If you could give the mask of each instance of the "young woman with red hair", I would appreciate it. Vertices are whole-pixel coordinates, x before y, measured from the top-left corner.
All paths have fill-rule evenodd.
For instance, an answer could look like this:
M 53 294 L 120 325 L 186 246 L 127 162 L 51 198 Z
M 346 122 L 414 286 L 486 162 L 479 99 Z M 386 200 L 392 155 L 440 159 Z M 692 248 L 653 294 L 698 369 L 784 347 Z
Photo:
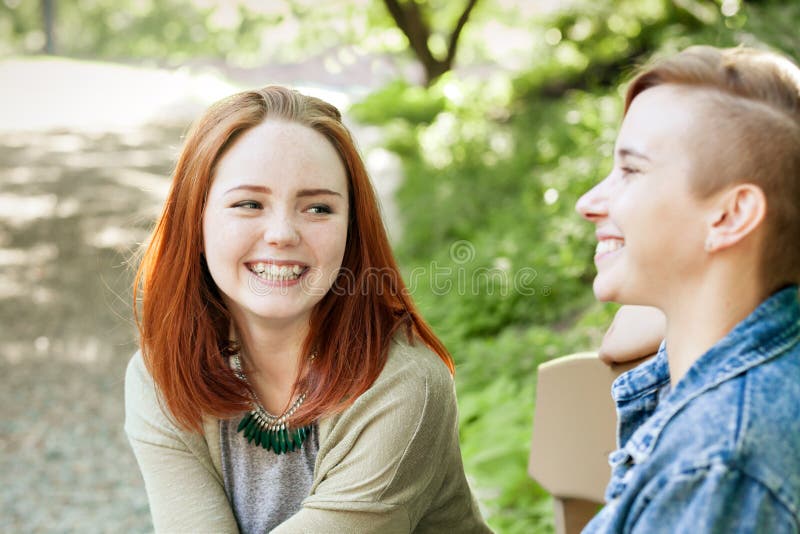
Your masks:
M 336 107 L 285 88 L 269 87 L 234 95 L 212 106 L 192 128 L 174 172 L 171 191 L 142 259 L 135 283 L 141 350 L 131 359 L 126 376 L 126 430 L 145 481 L 155 530 L 167 532 L 488 532 L 467 484 L 460 455 L 452 358 L 413 306 L 393 258 L 364 165 Z

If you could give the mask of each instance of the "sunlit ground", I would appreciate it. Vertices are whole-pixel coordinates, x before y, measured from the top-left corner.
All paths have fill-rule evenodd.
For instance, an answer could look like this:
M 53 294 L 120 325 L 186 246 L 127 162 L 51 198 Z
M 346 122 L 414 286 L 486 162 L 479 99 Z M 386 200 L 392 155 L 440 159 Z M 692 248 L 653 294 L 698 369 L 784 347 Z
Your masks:
M 123 131 L 147 125 L 171 123 L 190 120 L 212 102 L 245 87 L 223 79 L 214 69 L 197 67 L 169 70 L 43 57 L 0 60 L 0 131 L 37 131 L 64 128 L 74 131 L 91 132 Z M 351 99 L 343 92 L 318 86 L 305 86 L 301 83 L 299 89 L 326 99 L 338 106 L 346 107 Z M 270 79 L 264 78 L 258 84 L 270 83 Z
M 181 130 L 162 128 L 115 134 L 85 133 L 0 133 L 0 325 L 0 396 L 5 410 L 0 433 L 0 472 L 3 478 L 0 531 L 97 531 L 97 525 L 115 526 L 108 531 L 142 531 L 148 529 L 148 517 L 140 481 L 122 432 L 122 384 L 125 360 L 135 349 L 129 309 L 130 268 L 125 264 L 137 242 L 141 241 L 165 191 L 167 174 Z
M 158 212 L 167 190 L 169 174 L 188 121 L 209 103 L 238 89 L 218 76 L 82 62 L 43 59 L 30 61 L 10 60 L 0 62 L 0 393 L 4 414 L 0 424 L 0 532 L 61 531 L 141 532 L 151 529 L 142 482 L 122 431 L 124 367 L 137 345 L 130 309 L 131 258 Z M 379 147 L 376 129 L 355 129 L 387 211 L 391 234 L 398 235 L 391 195 L 399 180 L 396 160 Z M 345 106 L 350 97 L 336 90 L 314 87 L 318 95 Z

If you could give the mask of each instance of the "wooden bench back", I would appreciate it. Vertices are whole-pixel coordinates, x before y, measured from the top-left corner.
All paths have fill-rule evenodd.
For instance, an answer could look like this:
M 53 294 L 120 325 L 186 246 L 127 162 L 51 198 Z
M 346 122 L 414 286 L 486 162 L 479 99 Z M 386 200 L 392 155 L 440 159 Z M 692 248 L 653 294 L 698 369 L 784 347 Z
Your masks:
M 616 447 L 616 410 L 610 391 L 613 380 L 623 372 L 639 364 L 641 360 L 611 367 L 599 360 L 595 353 L 579 353 L 552 360 L 539 366 L 532 440 L 528 472 L 554 499 L 556 534 L 578 533 L 602 506 L 605 488 L 610 478 L 610 469 L 607 458 Z

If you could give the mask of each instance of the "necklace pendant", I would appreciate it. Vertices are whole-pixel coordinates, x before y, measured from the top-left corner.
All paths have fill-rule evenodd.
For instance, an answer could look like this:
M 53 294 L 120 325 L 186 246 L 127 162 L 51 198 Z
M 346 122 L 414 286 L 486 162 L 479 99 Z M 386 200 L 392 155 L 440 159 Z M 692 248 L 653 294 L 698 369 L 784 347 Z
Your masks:
M 311 430 L 310 425 L 293 429 L 287 427 L 286 422 L 302 404 L 305 398 L 305 394 L 299 395 L 292 405 L 281 415 L 275 416 L 266 411 L 260 404 L 254 391 L 250 387 L 244 374 L 238 354 L 231 356 L 232 367 L 237 376 L 248 385 L 248 390 L 253 401 L 252 408 L 240 421 L 237 427 L 237 433 L 242 433 L 248 442 L 280 455 L 300 449 Z
M 277 454 L 283 454 L 299 450 L 311 431 L 311 425 L 292 429 L 287 427 L 285 423 L 277 424 L 264 424 L 259 416 L 259 411 L 251 410 L 241 420 L 237 428 L 237 433 L 242 433 L 247 441 Z

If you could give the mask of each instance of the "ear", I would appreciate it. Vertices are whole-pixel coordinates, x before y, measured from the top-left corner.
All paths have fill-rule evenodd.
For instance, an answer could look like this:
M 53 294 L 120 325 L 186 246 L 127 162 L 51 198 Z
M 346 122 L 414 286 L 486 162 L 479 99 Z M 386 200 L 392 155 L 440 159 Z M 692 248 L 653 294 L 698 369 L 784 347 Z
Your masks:
M 757 185 L 747 183 L 736 185 L 722 192 L 714 203 L 716 207 L 713 211 L 705 246 L 707 253 L 725 249 L 738 243 L 757 230 L 765 218 L 767 207 L 767 201 L 762 189 Z

